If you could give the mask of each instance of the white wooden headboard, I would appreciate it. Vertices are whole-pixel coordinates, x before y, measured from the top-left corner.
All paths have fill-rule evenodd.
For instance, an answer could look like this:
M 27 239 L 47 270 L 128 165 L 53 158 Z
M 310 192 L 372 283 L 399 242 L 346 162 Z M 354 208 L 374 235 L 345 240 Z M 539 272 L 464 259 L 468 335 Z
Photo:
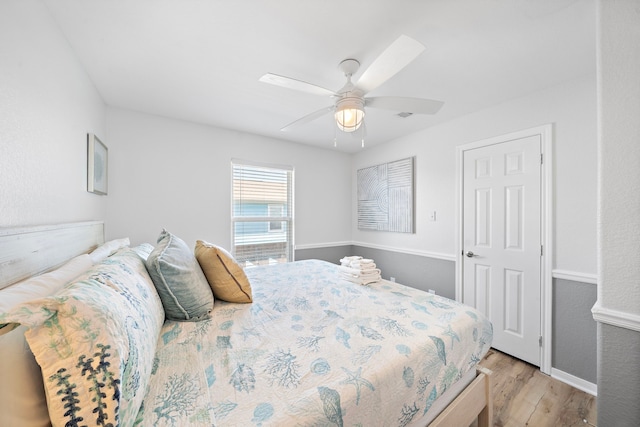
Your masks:
M 13 228 L 0 228 L 0 290 L 16 282 L 39 274 L 61 265 L 68 260 L 78 255 L 89 252 L 104 242 L 104 223 L 100 221 L 90 221 L 53 225 Z

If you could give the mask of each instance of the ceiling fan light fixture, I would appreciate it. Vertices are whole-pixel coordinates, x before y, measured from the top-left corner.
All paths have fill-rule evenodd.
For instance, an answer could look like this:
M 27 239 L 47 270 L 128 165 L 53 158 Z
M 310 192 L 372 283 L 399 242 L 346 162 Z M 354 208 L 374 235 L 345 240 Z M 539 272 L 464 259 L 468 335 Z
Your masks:
M 335 117 L 337 126 L 342 132 L 352 132 L 360 128 L 364 118 L 365 113 L 364 110 L 364 102 L 362 98 L 350 97 L 345 97 L 338 101 L 336 105 Z

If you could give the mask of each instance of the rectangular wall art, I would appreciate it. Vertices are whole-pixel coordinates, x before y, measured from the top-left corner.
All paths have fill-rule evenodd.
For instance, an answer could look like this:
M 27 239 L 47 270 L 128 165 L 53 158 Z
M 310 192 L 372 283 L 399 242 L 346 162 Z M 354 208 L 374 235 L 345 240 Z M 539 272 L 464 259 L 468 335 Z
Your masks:
M 88 134 L 87 155 L 87 190 L 90 192 L 101 195 L 107 195 L 107 189 L 108 177 L 107 173 L 108 169 L 108 149 L 100 139 L 93 134 Z
M 363 230 L 369 230 L 414 233 L 414 157 L 399 160 L 357 170 L 358 219 L 358 229 Z

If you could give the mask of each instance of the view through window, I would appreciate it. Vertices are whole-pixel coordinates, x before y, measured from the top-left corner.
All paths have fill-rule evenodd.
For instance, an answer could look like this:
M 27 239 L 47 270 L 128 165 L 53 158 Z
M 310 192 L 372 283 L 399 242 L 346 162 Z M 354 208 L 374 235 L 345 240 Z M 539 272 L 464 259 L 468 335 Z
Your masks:
M 264 165 L 236 160 L 232 160 L 232 229 L 233 255 L 240 264 L 246 267 L 293 261 L 293 167 Z

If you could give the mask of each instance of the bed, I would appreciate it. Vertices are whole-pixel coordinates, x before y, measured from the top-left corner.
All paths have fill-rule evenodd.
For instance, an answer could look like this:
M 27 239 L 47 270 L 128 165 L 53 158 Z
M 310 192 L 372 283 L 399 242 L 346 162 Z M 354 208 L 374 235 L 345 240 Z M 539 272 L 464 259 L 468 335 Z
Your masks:
M 162 293 L 144 267 L 154 245 L 144 244 L 131 248 L 122 243 L 103 251 L 106 255 L 51 297 L 24 303 L 22 309 L 0 314 L 0 351 L 4 351 L 2 337 L 23 332 L 42 370 L 43 384 L 48 413 L 54 425 L 83 425 L 82 417 L 86 425 L 197 426 L 308 426 L 358 425 L 403 426 L 465 426 L 477 418 L 479 426 L 491 426 L 490 373 L 476 368 L 491 344 L 492 326 L 482 314 L 460 303 L 387 281 L 361 287 L 342 279 L 336 264 L 313 260 L 246 269 L 246 275 L 251 286 L 252 303 L 239 304 L 216 299 L 211 312 L 198 321 L 166 320 Z M 81 253 L 104 247 L 100 223 L 62 226 L 72 251 L 60 250 L 60 227 L 39 228 L 37 239 L 29 229 L 0 231 L 0 264 L 2 271 L 0 298 L 13 287 L 5 285 L 57 266 Z M 51 318 L 63 325 L 66 313 L 82 335 L 66 336 L 66 348 L 52 338 Z M 94 325 L 77 326 L 84 302 L 95 310 L 83 320 Z M 82 412 L 83 392 L 94 407 Z M 60 359 L 66 356 L 75 362 L 66 365 L 61 376 Z M 48 263 L 46 253 L 51 246 L 57 257 Z M 62 354 L 51 357 L 52 347 Z M 55 236 L 55 244 L 46 236 Z

